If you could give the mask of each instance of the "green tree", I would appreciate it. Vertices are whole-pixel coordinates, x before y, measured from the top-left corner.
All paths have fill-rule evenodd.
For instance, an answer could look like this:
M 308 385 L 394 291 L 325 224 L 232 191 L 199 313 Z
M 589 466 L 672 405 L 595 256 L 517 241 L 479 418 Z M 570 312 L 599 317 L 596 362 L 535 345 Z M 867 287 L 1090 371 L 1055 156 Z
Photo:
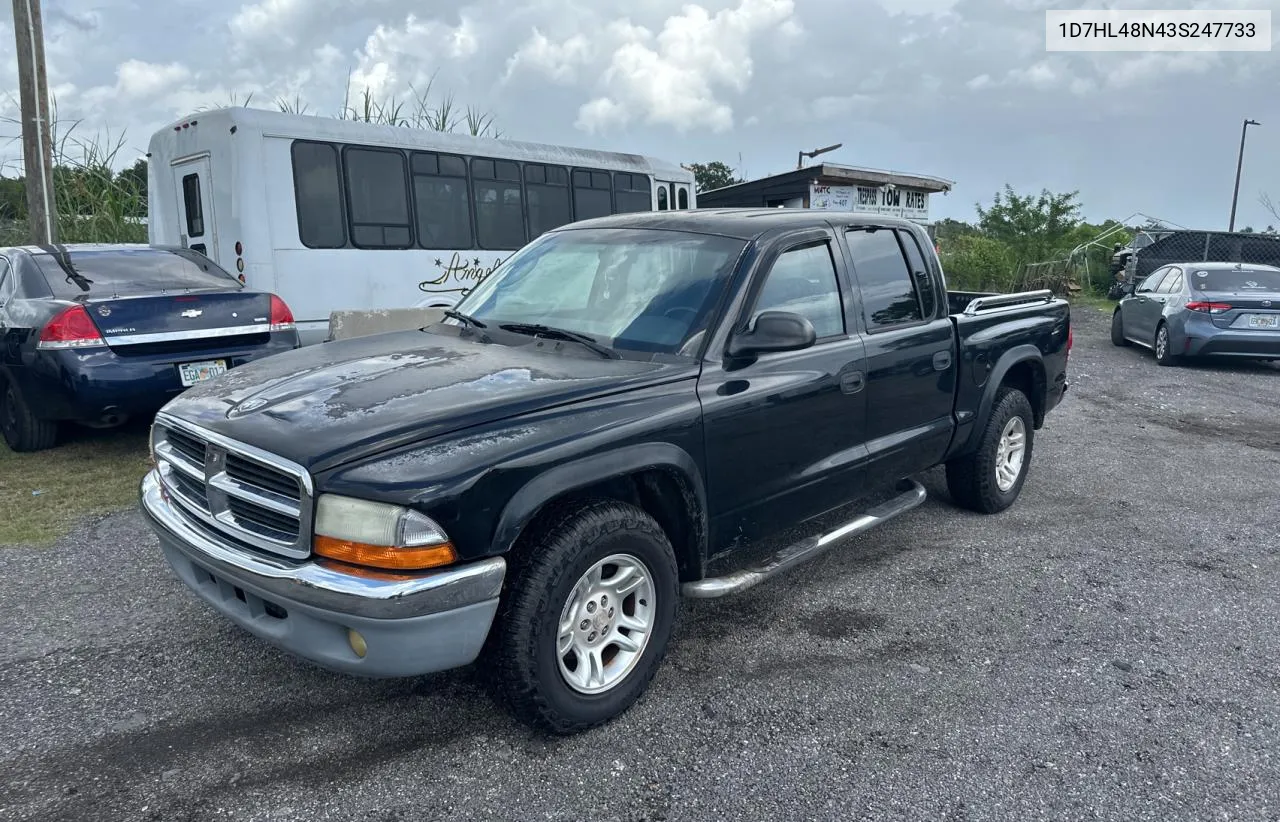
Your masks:
M 1007 183 L 1004 191 L 997 193 L 991 206 L 985 208 L 979 203 L 976 207 L 979 219 L 977 225 L 983 236 L 1005 244 L 1011 249 L 1017 262 L 1024 263 L 1052 260 L 1055 254 L 1070 250 L 1069 237 L 1082 223 L 1077 191 L 1058 194 L 1043 189 L 1038 195 L 1019 195 Z
M 139 158 L 133 166 L 125 168 L 118 172 L 116 176 L 116 183 L 121 189 L 129 194 L 129 206 L 133 213 L 129 216 L 140 217 L 146 217 L 147 211 L 148 171 L 146 158 Z
M 694 174 L 696 190 L 698 193 L 740 183 L 745 181 L 736 176 L 734 170 L 725 163 L 718 161 L 714 161 L 707 163 L 693 163 L 683 166 Z

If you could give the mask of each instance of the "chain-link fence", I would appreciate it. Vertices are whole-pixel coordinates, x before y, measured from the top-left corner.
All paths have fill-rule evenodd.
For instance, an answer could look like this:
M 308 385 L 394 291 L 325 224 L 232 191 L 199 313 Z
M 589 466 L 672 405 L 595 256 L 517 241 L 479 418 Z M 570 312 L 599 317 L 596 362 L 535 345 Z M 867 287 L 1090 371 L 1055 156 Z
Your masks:
M 1124 262 L 1124 282 L 1139 283 L 1157 269 L 1165 265 L 1208 261 L 1249 263 L 1280 266 L 1280 236 L 1237 232 L 1233 233 L 1189 230 L 1176 230 L 1160 232 L 1141 232 L 1148 235 L 1151 240 L 1140 245 L 1135 241 L 1135 248 Z

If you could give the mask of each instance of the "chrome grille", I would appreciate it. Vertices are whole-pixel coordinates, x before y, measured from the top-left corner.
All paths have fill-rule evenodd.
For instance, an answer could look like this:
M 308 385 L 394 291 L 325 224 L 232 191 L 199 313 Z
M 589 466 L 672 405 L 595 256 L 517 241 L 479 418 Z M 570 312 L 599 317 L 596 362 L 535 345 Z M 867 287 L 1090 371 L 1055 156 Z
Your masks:
M 301 558 L 310 555 L 310 527 L 313 499 L 310 475 L 299 465 L 161 413 L 152 429 L 152 444 L 162 484 L 186 515 L 245 544 L 283 556 Z

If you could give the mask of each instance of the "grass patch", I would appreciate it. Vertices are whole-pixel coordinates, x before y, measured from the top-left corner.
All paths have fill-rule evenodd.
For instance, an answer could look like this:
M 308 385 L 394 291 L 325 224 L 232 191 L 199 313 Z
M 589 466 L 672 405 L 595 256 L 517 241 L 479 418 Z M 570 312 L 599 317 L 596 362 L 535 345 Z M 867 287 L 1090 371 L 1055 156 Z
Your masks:
M 1069 301 L 1073 307 L 1093 308 L 1105 313 L 1110 314 L 1114 307 L 1115 302 L 1102 295 L 1087 291 L 1083 291 L 1070 297 Z
M 51 543 L 71 530 L 86 516 L 114 512 L 136 504 L 139 482 L 149 466 L 147 436 L 147 426 L 131 425 L 120 429 L 97 431 L 67 425 L 55 449 L 33 453 L 13 453 L 0 440 L 0 546 L 20 544 L 41 545 Z

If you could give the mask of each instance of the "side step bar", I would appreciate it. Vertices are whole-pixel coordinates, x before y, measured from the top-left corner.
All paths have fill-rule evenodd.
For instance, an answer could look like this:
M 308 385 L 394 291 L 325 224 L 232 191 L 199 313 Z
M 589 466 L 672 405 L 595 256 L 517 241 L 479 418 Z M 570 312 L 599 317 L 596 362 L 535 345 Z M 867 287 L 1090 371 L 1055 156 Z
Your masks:
M 739 593 L 820 555 L 839 541 L 867 531 L 920 505 L 927 496 L 926 490 L 918 481 L 907 479 L 899 487 L 903 490 L 899 495 L 875 507 L 853 520 L 827 533 L 806 538 L 783 549 L 761 564 L 718 577 L 709 578 L 683 583 L 681 590 L 683 595 L 690 598 L 707 599 Z

